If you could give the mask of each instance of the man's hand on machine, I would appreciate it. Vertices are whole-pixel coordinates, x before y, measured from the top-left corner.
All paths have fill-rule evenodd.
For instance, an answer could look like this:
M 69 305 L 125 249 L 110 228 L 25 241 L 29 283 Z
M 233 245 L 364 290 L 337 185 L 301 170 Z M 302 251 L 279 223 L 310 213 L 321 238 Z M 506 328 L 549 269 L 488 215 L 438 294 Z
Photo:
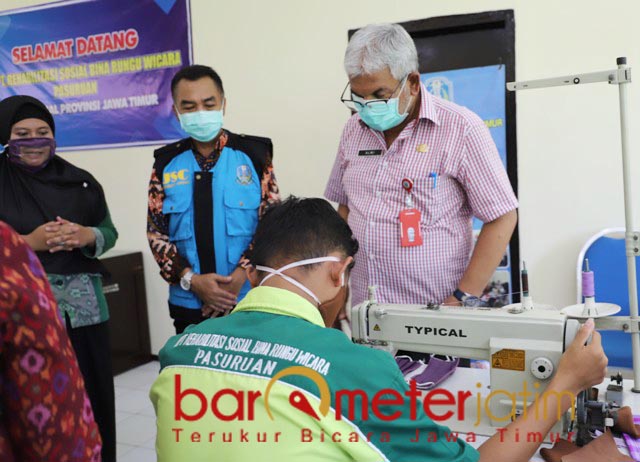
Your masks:
M 443 301 L 441 305 L 446 306 L 462 306 L 462 302 L 461 302 L 456 298 L 452 295 L 451 294 L 448 298 Z
M 581 327 L 572 343 L 562 356 L 555 376 L 549 384 L 545 393 L 548 399 L 535 400 L 522 415 L 512 422 L 501 432 L 497 433 L 479 447 L 480 462 L 520 462 L 529 461 L 540 445 L 536 439 L 522 441 L 513 435 L 535 432 L 546 435 L 557 421 L 560 414 L 566 412 L 574 403 L 571 395 L 575 396 L 582 391 L 602 382 L 606 374 L 607 359 L 602 348 L 600 334 L 594 330 L 593 320 L 589 320 Z M 586 345 L 590 336 L 592 340 Z
M 224 276 L 213 273 L 207 274 L 194 274 L 191 283 L 191 290 L 202 300 L 204 304 L 214 306 L 218 309 L 223 310 L 229 310 L 233 308 L 237 302 L 236 295 L 221 287 L 221 285 L 230 283 L 233 279 L 229 276 Z
M 580 329 L 572 343 L 561 358 L 556 376 L 553 380 L 559 388 L 576 394 L 602 382 L 606 376 L 608 360 L 602 347 L 600 334 L 594 328 L 594 321 L 590 318 Z M 591 335 L 591 341 L 586 345 Z

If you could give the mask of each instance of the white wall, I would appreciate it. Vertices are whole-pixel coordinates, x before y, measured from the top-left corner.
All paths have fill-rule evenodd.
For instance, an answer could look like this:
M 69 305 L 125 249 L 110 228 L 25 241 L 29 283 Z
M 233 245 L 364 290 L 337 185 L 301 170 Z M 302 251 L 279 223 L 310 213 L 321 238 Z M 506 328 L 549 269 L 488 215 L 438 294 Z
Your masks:
M 312 1 L 278 0 L 191 0 L 195 61 L 215 68 L 222 75 L 228 100 L 226 125 L 230 130 L 273 137 L 275 148 L 275 167 L 282 191 L 303 196 L 321 196 L 331 167 L 342 126 L 349 115 L 338 99 L 347 79 L 341 66 L 348 30 L 374 22 L 399 22 L 437 16 L 514 8 L 516 20 L 516 75 L 521 80 L 615 68 L 616 56 L 627 56 L 631 65 L 640 68 L 640 3 L 633 0 L 618 1 L 613 9 L 593 0 L 535 1 L 477 0 L 437 1 L 411 0 L 334 0 Z M 521 254 L 530 268 L 530 284 L 536 299 L 559 306 L 574 303 L 576 258 L 582 243 L 600 228 L 624 225 L 617 94 L 617 86 L 600 85 L 521 92 L 517 94 Z M 142 250 L 144 254 L 153 351 L 157 352 L 173 331 L 166 304 L 166 286 L 159 276 L 145 239 L 146 188 L 152 162 L 151 147 L 66 154 L 65 158 L 93 172 L 105 188 L 113 217 L 121 236 L 116 249 Z M 632 122 L 639 121 L 638 83 L 631 85 L 632 106 L 630 112 Z M 3 7 L 7 9 L 41 3 L 26 0 L 3 0 Z M 639 178 L 637 148 L 632 164 L 635 182 Z M 633 147 L 640 148 L 640 135 L 632 130 Z M 636 228 L 640 217 L 640 201 L 636 201 Z M 634 186 L 634 195 L 637 199 L 639 188 Z

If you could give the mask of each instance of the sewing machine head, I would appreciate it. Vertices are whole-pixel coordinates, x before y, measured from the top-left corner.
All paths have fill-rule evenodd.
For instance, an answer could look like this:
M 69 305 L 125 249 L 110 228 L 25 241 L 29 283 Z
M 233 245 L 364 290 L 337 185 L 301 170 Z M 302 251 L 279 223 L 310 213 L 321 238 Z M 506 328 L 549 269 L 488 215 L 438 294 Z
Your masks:
M 526 310 L 515 314 L 507 308 L 483 308 L 451 307 L 435 305 L 401 305 L 366 302 L 352 308 L 352 335 L 355 342 L 391 351 L 401 349 L 410 351 L 452 355 L 468 358 L 490 360 L 493 368 L 511 371 L 525 372 L 540 381 L 548 380 L 563 351 L 572 341 L 579 327 L 579 323 L 554 310 Z M 536 359 L 546 355 L 551 363 L 551 368 L 543 371 Z M 513 350 L 510 354 L 498 352 L 506 349 Z
M 518 393 L 518 400 L 496 396 L 490 402 L 491 415 L 498 417 L 517 414 L 533 400 L 533 394 L 543 392 L 557 367 L 565 348 L 572 342 L 579 327 L 579 322 L 555 310 L 524 310 L 516 313 L 508 308 L 477 308 L 424 305 L 406 305 L 380 304 L 370 301 L 352 308 L 352 334 L 354 342 L 377 348 L 384 349 L 392 353 L 399 349 L 411 351 L 459 356 L 464 358 L 488 360 L 490 364 L 490 387 L 492 392 L 503 391 L 511 394 Z M 526 389 L 531 393 L 530 399 L 522 400 L 521 395 Z M 491 422 L 495 426 L 504 426 L 503 421 Z

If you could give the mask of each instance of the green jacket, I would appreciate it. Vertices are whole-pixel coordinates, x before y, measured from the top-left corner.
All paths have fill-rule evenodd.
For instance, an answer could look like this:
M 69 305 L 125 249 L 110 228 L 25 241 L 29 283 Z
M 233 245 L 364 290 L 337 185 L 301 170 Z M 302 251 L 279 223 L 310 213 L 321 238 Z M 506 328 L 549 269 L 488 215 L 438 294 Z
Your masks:
M 270 287 L 259 287 L 251 291 L 229 316 L 210 320 L 190 327 L 182 334 L 171 338 L 160 352 L 161 372 L 149 393 L 156 409 L 158 430 L 156 446 L 159 461 L 348 461 L 477 461 L 479 456 L 476 450 L 459 440 L 445 427 L 439 426 L 425 415 L 421 405 L 415 406 L 415 415 L 411 415 L 410 399 L 404 395 L 409 389 L 393 358 L 387 353 L 354 344 L 341 332 L 326 328 L 316 307 L 292 292 Z M 387 402 L 399 395 L 404 396 L 402 403 Z

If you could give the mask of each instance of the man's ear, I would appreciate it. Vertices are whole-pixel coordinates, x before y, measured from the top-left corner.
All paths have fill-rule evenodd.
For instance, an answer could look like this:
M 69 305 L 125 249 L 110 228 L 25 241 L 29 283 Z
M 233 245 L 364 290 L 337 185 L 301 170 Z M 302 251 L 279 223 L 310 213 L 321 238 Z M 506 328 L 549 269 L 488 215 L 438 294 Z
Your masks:
M 175 104 L 175 102 L 172 106 L 172 111 L 175 117 L 179 120 L 179 113 Z
M 250 265 L 244 269 L 248 280 L 250 283 L 252 288 L 253 288 L 257 287 L 260 281 L 258 275 L 258 273 L 255 267 L 251 265 Z
M 331 273 L 331 278 L 335 286 L 340 287 L 344 284 L 346 284 L 346 274 L 348 270 L 349 265 L 354 261 L 353 257 L 349 256 L 342 262 L 337 262 L 333 265 Z
M 226 109 L 227 101 L 226 97 L 224 97 L 223 108 L 222 106 L 223 114 L 224 115 L 226 115 Z
M 411 95 L 414 96 L 418 95 L 420 90 L 420 74 L 415 71 L 410 73 L 408 77 L 410 90 Z

